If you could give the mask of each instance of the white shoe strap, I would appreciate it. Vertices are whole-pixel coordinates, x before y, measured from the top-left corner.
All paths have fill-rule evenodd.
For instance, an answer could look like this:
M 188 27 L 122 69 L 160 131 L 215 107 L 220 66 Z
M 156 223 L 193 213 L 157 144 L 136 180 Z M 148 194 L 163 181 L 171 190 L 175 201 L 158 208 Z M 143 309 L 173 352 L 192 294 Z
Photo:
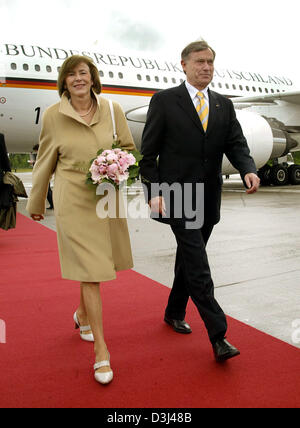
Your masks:
M 91 330 L 91 326 L 89 325 L 87 326 L 80 326 L 80 332 L 86 332 Z
M 108 361 L 102 361 L 98 363 L 97 362 L 94 366 L 94 369 L 95 371 L 103 367 L 110 367 L 110 362 Z

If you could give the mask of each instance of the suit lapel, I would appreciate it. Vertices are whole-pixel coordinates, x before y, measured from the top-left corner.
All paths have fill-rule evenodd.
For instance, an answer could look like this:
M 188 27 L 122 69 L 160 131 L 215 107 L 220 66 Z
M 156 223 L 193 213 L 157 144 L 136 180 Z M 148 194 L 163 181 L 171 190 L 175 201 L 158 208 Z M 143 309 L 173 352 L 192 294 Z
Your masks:
M 178 104 L 190 118 L 203 134 L 204 134 L 203 126 L 202 125 L 194 105 L 189 94 L 185 85 L 185 83 L 178 87 Z M 208 89 L 209 99 L 209 119 L 206 134 L 210 133 L 214 127 L 218 114 L 219 109 L 221 108 L 220 104 L 218 100 L 217 94 L 209 90 Z
M 194 105 L 189 94 L 187 89 L 185 85 L 185 83 L 182 84 L 182 85 L 178 87 L 178 103 L 179 105 L 183 110 L 190 118 L 199 129 L 203 134 L 205 132 L 204 131 L 200 120 Z
M 214 127 L 215 122 L 217 117 L 218 110 L 220 109 L 220 105 L 217 98 L 215 93 L 208 90 L 209 96 L 209 118 L 208 125 L 206 133 L 208 134 Z

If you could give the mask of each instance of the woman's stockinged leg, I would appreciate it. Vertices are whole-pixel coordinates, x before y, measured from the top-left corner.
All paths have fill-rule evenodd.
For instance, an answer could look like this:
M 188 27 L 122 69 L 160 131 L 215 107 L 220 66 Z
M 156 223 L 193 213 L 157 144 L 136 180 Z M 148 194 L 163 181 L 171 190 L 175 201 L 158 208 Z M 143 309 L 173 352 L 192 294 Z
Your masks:
M 90 324 L 88 318 L 86 307 L 84 300 L 83 289 L 83 284 L 81 284 L 80 289 L 80 303 L 78 308 L 76 312 L 77 314 L 78 319 L 80 323 L 80 325 L 88 325 Z
M 106 360 L 109 360 L 109 352 L 108 352 L 104 337 L 103 325 L 102 310 L 102 301 L 100 293 L 99 284 L 97 283 L 81 283 L 81 292 L 89 322 L 92 330 L 95 341 L 94 346 L 96 360 L 94 361 L 98 362 Z M 101 372 L 106 372 L 112 370 L 108 367 L 103 367 L 97 371 Z

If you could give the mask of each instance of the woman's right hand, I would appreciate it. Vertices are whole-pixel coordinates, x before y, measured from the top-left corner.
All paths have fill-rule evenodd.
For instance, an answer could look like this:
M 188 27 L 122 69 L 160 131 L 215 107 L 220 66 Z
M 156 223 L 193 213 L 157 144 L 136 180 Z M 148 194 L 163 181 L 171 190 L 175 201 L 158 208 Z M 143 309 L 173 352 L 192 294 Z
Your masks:
M 31 214 L 31 218 L 35 221 L 39 221 L 44 220 L 44 216 L 39 214 Z

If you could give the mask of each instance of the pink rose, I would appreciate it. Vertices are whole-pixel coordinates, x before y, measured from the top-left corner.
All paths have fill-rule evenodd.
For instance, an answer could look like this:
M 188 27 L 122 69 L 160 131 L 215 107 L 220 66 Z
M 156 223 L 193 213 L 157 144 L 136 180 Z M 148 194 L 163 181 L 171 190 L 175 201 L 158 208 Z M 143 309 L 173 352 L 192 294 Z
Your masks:
M 107 162 L 111 163 L 114 162 L 118 161 L 118 155 L 112 152 L 113 153 L 108 154 L 106 157 Z
M 107 173 L 108 177 L 113 178 L 115 177 L 118 171 L 118 165 L 115 163 L 112 164 L 107 167 Z

